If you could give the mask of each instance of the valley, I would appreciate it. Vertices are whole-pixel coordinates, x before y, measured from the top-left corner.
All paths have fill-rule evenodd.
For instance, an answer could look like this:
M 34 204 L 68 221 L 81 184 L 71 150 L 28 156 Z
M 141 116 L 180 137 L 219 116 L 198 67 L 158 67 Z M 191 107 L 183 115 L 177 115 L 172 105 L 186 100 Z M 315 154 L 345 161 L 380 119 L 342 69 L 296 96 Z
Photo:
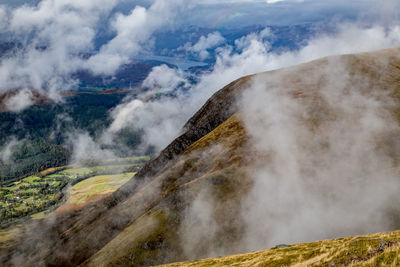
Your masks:
M 47 169 L 35 175 L 30 176 L 9 184 L 0 188 L 0 198 L 1 202 L 0 211 L 0 218 L 1 226 L 4 227 L 21 220 L 17 219 L 26 219 L 30 216 L 37 217 L 36 213 L 41 212 L 48 213 L 55 210 L 56 212 L 69 211 L 80 208 L 91 202 L 102 198 L 113 192 L 134 176 L 137 171 L 149 160 L 149 157 L 143 156 L 110 160 L 101 165 L 97 165 L 85 167 L 74 165 Z

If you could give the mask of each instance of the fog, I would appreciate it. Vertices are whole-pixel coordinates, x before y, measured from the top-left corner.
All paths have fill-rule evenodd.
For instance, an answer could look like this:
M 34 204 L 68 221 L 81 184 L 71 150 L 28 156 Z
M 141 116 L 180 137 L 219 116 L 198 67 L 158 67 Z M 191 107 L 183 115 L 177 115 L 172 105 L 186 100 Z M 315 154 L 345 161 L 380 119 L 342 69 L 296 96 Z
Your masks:
M 15 137 L 11 137 L 7 144 L 2 147 L 0 151 L 0 159 L 3 164 L 8 164 L 12 163 L 11 161 L 11 157 L 13 152 L 13 148 L 19 145 L 22 141 L 18 141 Z
M 243 145 L 244 163 L 240 166 L 241 172 L 234 172 L 241 177 L 231 177 L 233 186 L 235 179 L 252 181 L 238 208 L 217 202 L 218 196 L 210 194 L 216 186 L 212 183 L 202 183 L 203 188 L 191 202 L 185 213 L 180 232 L 182 245 L 189 259 L 211 257 L 267 249 L 280 244 L 291 244 L 394 230 L 399 227 L 400 190 L 398 140 L 400 129 L 393 111 L 397 104 L 391 95 L 392 84 L 387 79 L 391 74 L 389 61 L 379 56 L 370 62 L 367 55 L 360 55 L 367 62 L 361 63 L 354 58 L 330 57 L 318 62 L 293 67 L 276 72 L 260 74 L 251 79 L 250 84 L 238 98 L 239 117 L 248 137 Z M 228 208 L 235 210 L 234 216 L 218 220 L 220 205 L 226 205 L 224 211 L 229 214 Z M 226 238 L 226 223 L 232 235 L 238 237 L 237 243 L 218 243 Z M 209 152 L 203 159 L 217 157 L 213 152 Z M 370 77 L 369 67 L 376 71 Z
M 393 220 L 399 212 L 400 199 L 398 193 L 400 186 L 397 152 L 400 144 L 395 137 L 400 130 L 393 115 L 390 111 L 394 103 L 382 88 L 374 88 L 370 91 L 365 90 L 368 86 L 366 77 L 349 77 L 350 68 L 335 58 L 330 62 L 303 79 L 306 85 L 320 84 L 315 97 L 293 97 L 293 90 L 299 90 L 294 87 L 283 87 L 281 82 L 274 81 L 279 76 L 271 79 L 255 78 L 251 88 L 245 92 L 241 101 L 243 109 L 243 120 L 252 150 L 260 156 L 246 170 L 253 179 L 254 185 L 243 206 L 242 215 L 246 223 L 246 233 L 244 243 L 249 250 L 272 247 L 277 244 L 303 242 L 352 235 L 370 233 L 393 229 L 397 226 Z M 305 91 L 312 88 L 303 87 Z M 318 83 L 322 79 L 324 83 Z

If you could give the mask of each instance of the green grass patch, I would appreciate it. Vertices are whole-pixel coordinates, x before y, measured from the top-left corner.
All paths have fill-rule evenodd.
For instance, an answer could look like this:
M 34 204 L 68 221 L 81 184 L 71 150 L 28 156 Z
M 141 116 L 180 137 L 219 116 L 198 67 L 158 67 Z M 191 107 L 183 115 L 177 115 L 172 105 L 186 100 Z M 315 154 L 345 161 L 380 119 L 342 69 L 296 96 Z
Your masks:
M 102 195 L 114 192 L 116 190 L 121 186 L 132 178 L 136 173 L 123 173 L 125 174 L 109 175 L 105 175 L 95 176 L 85 180 L 73 186 L 71 192 L 71 196 L 67 203 L 79 205 L 85 204 L 92 197 L 96 195 Z
M 51 178 L 49 179 L 54 178 L 61 178 L 65 177 L 65 175 L 57 173 L 58 174 L 52 174 L 44 177 L 44 178 L 48 179 Z
M 86 175 L 91 173 L 92 171 L 92 169 L 90 168 L 85 167 L 81 168 L 74 168 L 61 171 L 59 174 L 64 175 L 72 176 L 77 175 L 81 176 L 82 175 Z
M 28 177 L 23 179 L 22 181 L 25 183 L 37 183 L 39 179 L 40 181 L 41 179 L 42 178 L 35 176 L 30 176 Z
M 57 187 L 62 183 L 59 181 L 54 181 L 51 185 L 55 187 Z

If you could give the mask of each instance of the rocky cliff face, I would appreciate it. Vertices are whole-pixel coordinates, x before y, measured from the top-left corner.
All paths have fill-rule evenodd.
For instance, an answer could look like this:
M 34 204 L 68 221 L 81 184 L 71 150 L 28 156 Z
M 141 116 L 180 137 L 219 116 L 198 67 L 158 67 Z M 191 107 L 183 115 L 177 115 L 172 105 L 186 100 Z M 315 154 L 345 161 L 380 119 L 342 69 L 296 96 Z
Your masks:
M 294 99 L 300 99 L 302 104 L 307 105 L 308 122 L 312 127 L 332 118 L 332 113 L 320 98 L 319 88 L 323 87 L 327 78 L 323 71 L 331 70 L 327 66 L 338 60 L 349 70 L 343 74 L 352 83 L 366 85 L 358 89 L 362 92 L 381 90 L 388 92 L 395 104 L 392 111 L 395 116 L 400 108 L 398 96 L 400 89 L 400 50 L 392 49 L 369 54 L 351 55 L 319 60 L 291 68 L 264 73 L 238 79 L 214 94 L 196 114 L 186 123 L 182 135 L 176 139 L 124 186 L 107 199 L 77 212 L 42 221 L 32 226 L 31 230 L 21 242 L 10 258 L 14 264 L 27 265 L 38 263 L 49 265 L 75 266 L 81 264 L 91 266 L 156 264 L 208 256 L 214 251 L 221 253 L 233 253 L 244 252 L 245 248 L 242 243 L 242 235 L 246 224 L 238 214 L 243 199 L 252 187 L 253 182 L 245 167 L 263 155 L 259 155 L 248 142 L 248 134 L 245 127 L 247 117 L 242 114 L 243 104 L 238 105 L 241 94 L 251 87 L 254 80 L 287 90 Z M 211 223 L 203 220 L 202 209 L 197 209 L 196 203 L 203 198 L 213 200 L 206 216 L 214 218 Z M 199 229 L 213 232 L 206 239 L 203 234 L 197 241 L 195 231 Z M 187 235 L 188 231 L 195 235 Z M 338 81 L 344 77 L 337 77 Z

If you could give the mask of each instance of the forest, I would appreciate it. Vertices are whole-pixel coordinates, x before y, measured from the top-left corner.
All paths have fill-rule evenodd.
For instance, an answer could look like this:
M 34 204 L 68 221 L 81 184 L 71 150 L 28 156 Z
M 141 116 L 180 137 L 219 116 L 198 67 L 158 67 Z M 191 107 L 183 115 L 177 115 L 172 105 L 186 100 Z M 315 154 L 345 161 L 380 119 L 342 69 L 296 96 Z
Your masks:
M 126 96 L 126 92 L 109 94 L 95 93 L 79 93 L 66 98 L 64 102 L 32 106 L 18 113 L 8 112 L 0 112 L 0 151 L 4 151 L 11 142 L 15 143 L 10 152 L 9 158 L 0 160 L 0 184 L 5 185 L 37 173 L 48 168 L 66 165 L 71 157 L 72 149 L 68 144 L 68 139 L 75 131 L 86 132 L 95 140 L 111 122 L 109 115 L 110 110 L 120 103 L 122 99 Z M 137 146 L 140 142 L 140 133 L 127 129 L 117 133 L 117 142 L 109 148 L 114 150 L 119 157 L 126 157 L 135 155 Z

